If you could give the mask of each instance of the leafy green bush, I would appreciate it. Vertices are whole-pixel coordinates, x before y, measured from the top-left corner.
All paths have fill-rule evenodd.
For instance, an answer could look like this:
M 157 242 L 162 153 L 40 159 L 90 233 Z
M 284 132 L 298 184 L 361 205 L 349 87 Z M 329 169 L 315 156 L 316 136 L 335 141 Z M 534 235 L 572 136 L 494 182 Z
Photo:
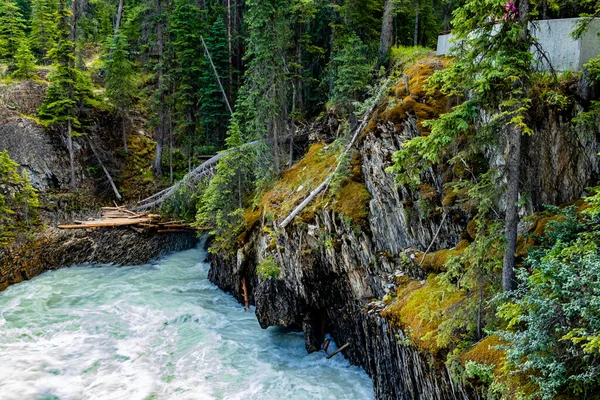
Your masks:
M 270 255 L 261 261 L 257 267 L 256 271 L 259 277 L 264 280 L 269 279 L 275 279 L 279 278 L 281 272 L 281 268 L 277 264 L 273 256 Z
M 25 230 L 37 222 L 37 210 L 39 206 L 39 202 L 36 190 L 31 185 L 25 170 L 22 176 L 18 173 L 18 164 L 9 157 L 7 150 L 3 150 L 0 154 L 0 245 L 5 245 L 13 239 L 17 232 Z

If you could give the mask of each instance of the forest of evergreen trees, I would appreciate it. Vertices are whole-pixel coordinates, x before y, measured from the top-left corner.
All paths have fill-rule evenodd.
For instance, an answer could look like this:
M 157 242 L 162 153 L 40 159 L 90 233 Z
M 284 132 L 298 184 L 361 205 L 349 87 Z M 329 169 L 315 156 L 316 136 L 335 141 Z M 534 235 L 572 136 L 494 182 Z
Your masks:
M 331 114 L 341 123 L 341 148 L 347 147 L 350 137 L 389 86 L 389 76 L 399 81 L 394 61 L 435 47 L 439 33 L 451 31 L 464 44 L 445 68 L 433 74 L 426 89 L 441 91 L 453 106 L 439 118 L 424 123 L 427 133 L 407 141 L 395 155 L 390 171 L 397 175 L 398 184 L 413 189 L 438 163 L 479 159 L 502 138 L 506 142 L 505 171 L 480 170 L 451 189 L 463 194 L 479 234 L 466 254 L 470 259 L 452 259 L 444 276 L 450 286 L 478 295 L 465 300 L 465 322 L 455 318 L 449 335 L 470 344 L 483 338 L 483 326 L 504 331 L 502 339 L 515 344 L 507 352 L 513 369 L 530 374 L 539 398 L 550 398 L 570 390 L 588 394 L 600 385 L 598 294 L 597 280 L 600 275 L 598 236 L 599 195 L 592 196 L 586 218 L 565 209 L 555 222 L 559 229 L 523 261 L 532 273 L 517 265 L 522 138 L 533 134 L 531 113 L 535 101 L 562 106 L 572 101 L 562 94 L 558 78 L 535 70 L 532 62 L 536 39 L 528 27 L 532 20 L 583 16 L 580 29 L 585 30 L 586 19 L 600 15 L 600 2 L 593 0 L 491 1 L 487 0 L 0 0 L 0 56 L 5 80 L 39 79 L 39 70 L 49 69 L 46 97 L 38 115 L 41 123 L 63 131 L 68 139 L 72 185 L 75 190 L 74 141 L 86 132 L 90 109 L 108 107 L 120 121 L 125 155 L 129 152 L 127 132 L 136 115 L 154 135 L 152 175 L 166 185 L 180 179 L 208 156 L 227 149 L 209 179 L 174 196 L 164 210 L 213 228 L 218 241 L 234 241 L 244 228 L 243 214 L 294 161 L 293 144 L 301 124 Z M 592 100 L 573 123 L 573 129 L 597 129 L 600 103 Z M 586 66 L 587 82 L 600 82 L 600 62 L 597 57 Z M 567 315 L 560 331 L 553 331 L 553 316 L 544 311 L 551 308 Z M 491 303 L 502 290 L 510 294 L 483 311 L 484 298 Z M 588 292 L 587 300 L 573 305 L 573 292 Z M 492 380 L 490 368 L 473 372 L 478 378 Z M 348 168 L 349 161 L 341 156 L 333 170 Z M 501 393 L 507 382 L 499 379 L 494 390 Z M 506 199 L 505 211 L 497 212 L 500 197 Z M 586 275 L 574 267 L 586 265 Z M 548 97 L 538 96 L 542 85 Z

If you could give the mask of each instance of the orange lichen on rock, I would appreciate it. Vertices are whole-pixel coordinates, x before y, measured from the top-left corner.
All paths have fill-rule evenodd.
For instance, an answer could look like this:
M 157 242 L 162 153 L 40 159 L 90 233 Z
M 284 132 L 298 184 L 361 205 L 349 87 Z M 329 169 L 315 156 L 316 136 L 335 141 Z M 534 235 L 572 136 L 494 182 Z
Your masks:
M 363 133 L 362 138 L 371 132 L 376 133 L 379 123 L 392 123 L 398 132 L 403 131 L 403 124 L 409 116 L 416 118 L 417 127 L 423 136 L 429 135 L 431 129 L 422 125 L 424 121 L 435 119 L 448 110 L 448 100 L 439 90 L 428 90 L 426 85 L 429 78 L 437 71 L 446 67 L 448 59 L 429 57 L 416 62 L 405 71 L 405 75 L 399 79 L 397 84 L 391 90 L 388 97 L 383 101 L 369 121 Z
M 335 200 L 332 206 L 333 210 L 350 218 L 354 224 L 360 224 L 366 221 L 369 213 L 368 204 L 371 198 L 371 196 L 364 184 L 354 181 L 350 181 L 340 189 L 335 196 Z
M 287 216 L 300 201 L 304 198 L 333 172 L 337 164 L 337 153 L 323 143 L 317 143 L 312 145 L 307 153 L 302 160 L 287 170 L 283 172 L 282 176 L 269 191 L 264 194 L 260 203 L 260 208 L 264 207 L 266 214 L 272 213 L 276 216 Z
M 447 110 L 448 103 L 446 97 L 438 90 L 429 91 L 426 86 L 428 79 L 437 71 L 446 67 L 446 61 L 438 58 L 427 58 L 417 62 L 404 73 L 408 78 L 408 92 L 407 92 L 405 79 L 401 79 L 400 81 L 392 90 L 397 98 L 402 99 L 400 102 L 402 110 L 398 110 L 396 105 L 392 110 L 392 116 L 411 115 L 416 116 L 417 122 L 417 126 L 423 135 L 427 135 L 431 132 L 428 127 L 423 126 L 424 121 L 437 118 Z

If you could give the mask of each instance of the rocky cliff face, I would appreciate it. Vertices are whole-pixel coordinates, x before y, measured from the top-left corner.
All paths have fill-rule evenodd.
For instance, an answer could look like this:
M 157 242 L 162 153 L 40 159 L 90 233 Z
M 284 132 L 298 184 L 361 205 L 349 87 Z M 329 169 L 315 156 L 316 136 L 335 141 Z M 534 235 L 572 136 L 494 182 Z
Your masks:
M 262 327 L 284 326 L 302 330 L 305 334 L 306 347 L 309 352 L 320 350 L 325 332 L 330 333 L 339 345 L 352 344 L 343 354 L 354 363 L 361 365 L 374 380 L 376 399 L 459 399 L 476 398 L 476 392 L 453 381 L 447 368 L 430 354 L 417 348 L 402 330 L 390 325 L 380 314 L 385 305 L 379 300 L 394 287 L 394 279 L 403 276 L 424 280 L 425 272 L 410 262 L 410 248 L 424 250 L 431 244 L 431 251 L 453 247 L 464 237 L 469 215 L 450 215 L 446 219 L 438 212 L 425 213 L 418 203 L 426 197 L 439 204 L 445 194 L 442 172 L 431 170 L 425 177 L 421 193 L 415 193 L 394 183 L 394 177 L 385 170 L 392 164 L 392 154 L 401 148 L 402 141 L 420 134 L 417 118 L 409 113 L 399 121 L 378 120 L 362 139 L 359 148 L 363 181 L 371 196 L 367 222 L 358 227 L 327 206 L 316 212 L 312 223 L 298 222 L 281 231 L 276 228 L 276 224 L 254 228 L 242 248 L 234 255 L 222 254 L 211 255 L 212 266 L 208 278 L 243 302 L 245 285 L 250 302 L 256 306 L 257 317 Z M 543 120 L 536 122 L 535 135 L 524 139 L 522 177 L 524 192 L 528 194 L 528 211 L 539 211 L 545 203 L 557 204 L 580 198 L 586 187 L 595 184 L 600 168 L 596 155 L 600 150 L 599 133 L 594 131 L 585 135 L 572 129 L 571 119 L 578 113 L 576 107 L 565 114 L 547 110 Z M 273 257 L 281 270 L 277 278 L 262 278 L 256 267 L 267 257 Z M 487 154 L 487 161 L 491 166 L 502 167 L 502 154 Z
M 44 100 L 47 84 L 34 81 L 21 81 L 13 83 L 0 85 L 0 151 L 6 149 L 12 159 L 27 171 L 33 186 L 43 192 L 68 190 L 70 186 L 70 174 L 66 132 L 58 127 L 44 128 L 35 117 Z M 117 126 L 116 120 L 103 111 L 95 110 L 85 116 L 86 133 L 82 136 L 74 138 L 75 169 L 77 187 L 89 193 L 98 192 L 99 187 L 106 184 L 102 181 L 100 186 L 86 168 L 97 166 L 97 160 L 90 150 L 88 143 L 92 142 L 100 154 L 105 155 L 102 160 L 117 178 L 122 166 L 122 160 L 114 154 L 121 146 L 120 130 Z
M 62 144 L 60 136 L 52 136 L 31 117 L 36 114 L 43 101 L 46 87 L 44 84 L 28 81 L 24 81 L 0 87 L 0 150 L 7 149 L 11 158 L 27 170 L 33 186 L 44 191 L 51 189 L 61 189 L 69 187 L 69 159 L 66 146 Z
M 436 363 L 430 354 L 423 353 L 403 339 L 405 333 L 393 327 L 379 315 L 383 303 L 373 300 L 382 298 L 392 287 L 395 276 L 407 274 L 417 278 L 424 278 L 423 272 L 402 261 L 405 249 L 412 247 L 425 248 L 438 230 L 439 221 L 425 219 L 405 207 L 406 200 L 411 194 L 396 188 L 392 175 L 384 170 L 391 165 L 391 154 L 400 147 L 395 131 L 384 128 L 366 135 L 361 145 L 362 171 L 365 183 L 371 195 L 368 222 L 359 228 L 346 218 L 326 208 L 316 212 L 313 224 L 293 224 L 285 230 L 276 231 L 276 246 L 272 245 L 272 236 L 255 230 L 245 247 L 238 250 L 236 258 L 222 255 L 213 256 L 209 279 L 242 301 L 244 295 L 241 282 L 245 279 L 251 301 L 256 307 L 257 317 L 262 327 L 278 325 L 304 330 L 307 351 L 320 351 L 325 332 L 331 334 L 339 345 L 351 342 L 351 347 L 343 352 L 352 362 L 361 365 L 374 380 L 377 399 L 471 399 L 473 394 L 459 384 L 454 383 L 445 367 Z M 262 279 L 256 271 L 257 264 L 268 255 L 273 256 L 281 270 L 279 279 Z M 461 225 L 449 222 L 440 232 L 437 246 L 450 247 L 458 241 Z M 407 124 L 414 127 L 414 120 L 408 120 Z

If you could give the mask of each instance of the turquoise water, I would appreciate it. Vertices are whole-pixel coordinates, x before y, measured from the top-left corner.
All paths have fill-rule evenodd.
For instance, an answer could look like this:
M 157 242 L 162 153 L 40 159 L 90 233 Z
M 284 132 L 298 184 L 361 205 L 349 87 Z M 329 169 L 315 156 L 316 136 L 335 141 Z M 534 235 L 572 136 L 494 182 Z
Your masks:
M 277 328 L 260 329 L 253 312 L 247 312 L 230 296 L 222 292 L 207 280 L 208 264 L 200 262 L 206 255 L 200 248 L 171 255 L 152 264 L 138 267 L 79 266 L 46 273 L 30 281 L 13 286 L 0 293 L 0 400 L 53 399 L 128 399 L 373 399 L 372 382 L 362 369 L 352 366 L 340 356 L 326 361 L 323 352 L 306 355 L 301 334 L 289 333 Z

